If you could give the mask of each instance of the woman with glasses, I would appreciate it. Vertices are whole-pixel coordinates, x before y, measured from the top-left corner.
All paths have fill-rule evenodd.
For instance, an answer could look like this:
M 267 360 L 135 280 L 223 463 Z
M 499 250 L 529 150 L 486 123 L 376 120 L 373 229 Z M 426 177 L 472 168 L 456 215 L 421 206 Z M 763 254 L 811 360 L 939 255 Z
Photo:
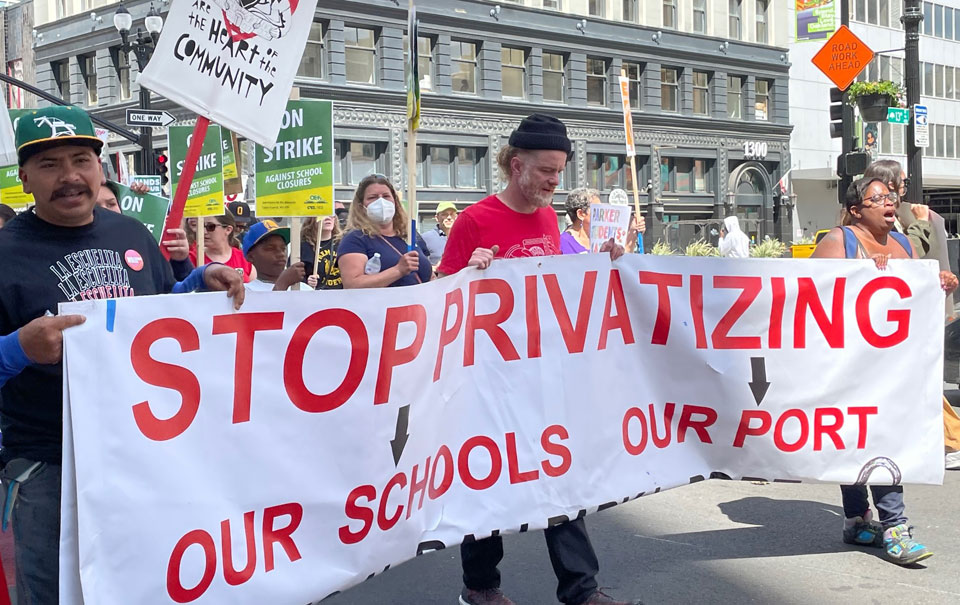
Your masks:
M 883 181 L 893 193 L 897 195 L 896 206 L 897 211 L 894 227 L 897 231 L 906 235 L 920 258 L 926 258 L 935 244 L 935 229 L 931 222 L 930 211 L 927 205 L 904 203 L 909 181 L 900 164 L 893 160 L 879 160 L 870 164 L 864 174 L 864 178 L 877 178 Z
M 881 270 L 885 267 L 890 258 L 902 259 L 917 258 L 917 254 L 904 234 L 894 231 L 898 195 L 881 179 L 864 177 L 854 182 L 846 192 L 844 202 L 850 225 L 832 229 L 815 248 L 812 258 L 871 258 Z M 910 565 L 932 556 L 932 552 L 913 538 L 905 514 L 902 485 L 890 486 L 875 485 L 870 488 L 879 516 L 879 523 L 873 520 L 873 512 L 870 508 L 866 487 L 861 485 L 841 486 L 844 515 L 842 538 L 846 544 L 883 547 L 885 558 L 899 565 Z M 950 292 L 957 287 L 956 276 L 941 273 L 941 287 Z
M 256 277 L 256 271 L 252 264 L 245 258 L 240 248 L 240 243 L 236 235 L 236 222 L 231 214 L 204 218 L 203 232 L 204 242 L 204 260 L 205 264 L 217 262 L 236 269 L 243 277 L 246 284 Z M 197 254 L 196 247 L 192 246 L 190 252 L 190 260 L 197 266 Z M 188 221 L 196 221 L 196 219 L 188 219 Z
M 408 251 L 407 238 L 410 228 L 410 221 L 391 182 L 384 175 L 370 175 L 360 181 L 349 209 L 346 232 L 338 248 L 338 262 L 344 288 L 372 288 L 413 285 L 430 281 L 433 276 L 432 267 L 425 252 L 426 247 L 419 235 L 415 234 L 416 245 L 414 251 Z

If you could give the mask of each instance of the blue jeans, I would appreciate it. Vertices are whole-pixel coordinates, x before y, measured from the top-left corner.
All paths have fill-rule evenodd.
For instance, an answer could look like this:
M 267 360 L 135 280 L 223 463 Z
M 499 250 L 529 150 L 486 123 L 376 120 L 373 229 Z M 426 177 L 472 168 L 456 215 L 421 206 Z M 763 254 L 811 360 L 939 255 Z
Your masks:
M 58 603 L 60 516 L 61 466 L 43 463 L 21 484 L 13 507 L 11 522 L 13 527 L 15 543 L 17 605 L 54 605 Z M 11 477 L 6 474 L 12 464 L 8 464 L 1 475 L 5 496 L 9 487 Z
M 884 529 L 906 523 L 905 509 L 902 485 L 890 486 L 877 485 L 869 487 L 878 512 L 879 520 Z M 860 485 L 840 485 L 845 518 L 851 518 L 863 515 L 869 508 L 869 502 L 867 496 L 867 487 Z

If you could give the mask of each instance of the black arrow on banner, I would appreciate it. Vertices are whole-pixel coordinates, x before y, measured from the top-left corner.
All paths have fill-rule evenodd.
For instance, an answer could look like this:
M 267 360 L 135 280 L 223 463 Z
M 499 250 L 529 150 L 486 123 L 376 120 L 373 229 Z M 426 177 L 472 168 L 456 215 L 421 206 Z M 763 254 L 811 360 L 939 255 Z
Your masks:
M 759 407 L 767 392 L 770 385 L 766 378 L 765 365 L 765 358 L 761 357 L 751 357 L 752 379 L 749 385 Z
M 399 409 L 394 439 L 390 440 L 395 465 L 397 467 L 408 439 L 409 404 Z

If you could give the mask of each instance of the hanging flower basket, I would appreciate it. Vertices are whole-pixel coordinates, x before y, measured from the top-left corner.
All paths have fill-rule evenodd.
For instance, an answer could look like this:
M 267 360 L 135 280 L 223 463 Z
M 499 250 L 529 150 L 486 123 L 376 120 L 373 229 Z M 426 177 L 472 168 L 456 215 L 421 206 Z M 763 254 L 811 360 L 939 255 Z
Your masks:
M 905 93 L 903 87 L 893 82 L 884 80 L 876 82 L 855 82 L 847 91 L 848 102 L 858 106 L 861 117 L 864 122 L 881 122 L 887 120 L 887 108 L 892 107 L 897 107 L 901 105 L 901 99 L 905 97 Z
M 886 121 L 888 108 L 896 105 L 896 100 L 891 96 L 884 94 L 869 94 L 857 98 L 857 104 L 861 116 L 864 122 L 882 122 Z

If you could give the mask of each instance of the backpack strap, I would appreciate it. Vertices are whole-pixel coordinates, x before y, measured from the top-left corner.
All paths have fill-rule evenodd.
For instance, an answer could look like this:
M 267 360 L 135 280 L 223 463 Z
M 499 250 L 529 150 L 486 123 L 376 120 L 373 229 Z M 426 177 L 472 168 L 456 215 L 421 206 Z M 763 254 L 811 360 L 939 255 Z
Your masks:
M 858 258 L 858 253 L 861 246 L 857 238 L 850 228 L 846 226 L 841 227 L 843 235 L 845 254 L 845 258 L 850 259 L 854 259 Z
M 912 247 L 910 243 L 909 239 L 905 234 L 895 231 L 891 231 L 890 234 L 903 247 L 907 253 L 909 258 L 913 258 L 913 254 Z

